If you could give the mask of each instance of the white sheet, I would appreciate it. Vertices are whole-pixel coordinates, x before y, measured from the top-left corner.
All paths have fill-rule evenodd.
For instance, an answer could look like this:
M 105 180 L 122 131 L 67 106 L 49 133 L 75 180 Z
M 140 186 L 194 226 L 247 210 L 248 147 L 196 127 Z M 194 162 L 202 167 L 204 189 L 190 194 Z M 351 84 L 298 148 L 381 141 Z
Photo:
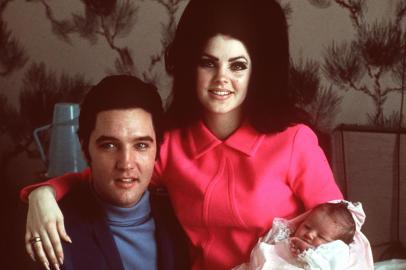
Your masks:
M 258 244 L 252 249 L 250 262 L 237 266 L 233 270 L 293 270 L 301 269 L 312 270 L 373 270 L 373 258 L 369 242 L 360 230 L 365 220 L 365 214 L 360 203 L 353 203 L 345 201 L 348 205 L 348 208 L 352 214 L 356 225 L 356 232 L 354 238 L 354 242 L 348 246 L 341 241 L 334 241 L 320 246 L 314 250 L 308 250 L 298 256 L 299 258 L 294 257 L 290 252 L 289 247 L 288 238 L 295 229 L 297 225 L 305 218 L 309 211 L 289 221 L 278 218 L 274 220 L 272 229 L 263 237 L 259 239 Z M 342 201 L 337 200 L 335 201 L 330 201 L 330 203 L 337 203 Z

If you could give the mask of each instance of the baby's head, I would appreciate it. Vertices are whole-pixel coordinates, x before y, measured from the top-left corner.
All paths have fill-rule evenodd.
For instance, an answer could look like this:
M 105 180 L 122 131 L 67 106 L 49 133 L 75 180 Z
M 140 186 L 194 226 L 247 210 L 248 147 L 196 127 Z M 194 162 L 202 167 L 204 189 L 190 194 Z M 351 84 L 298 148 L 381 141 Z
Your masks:
M 294 236 L 299 238 L 311 245 L 315 247 L 335 240 L 340 240 L 349 245 L 353 240 L 355 232 L 355 223 L 351 213 L 347 208 L 347 204 L 344 202 L 340 203 L 327 203 L 321 204 L 314 208 L 302 222 L 294 233 Z

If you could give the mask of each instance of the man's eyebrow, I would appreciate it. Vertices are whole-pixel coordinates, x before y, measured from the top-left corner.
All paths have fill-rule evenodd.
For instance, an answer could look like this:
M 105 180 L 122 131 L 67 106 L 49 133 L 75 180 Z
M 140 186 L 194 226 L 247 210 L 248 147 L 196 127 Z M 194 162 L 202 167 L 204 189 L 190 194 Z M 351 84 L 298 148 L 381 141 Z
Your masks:
M 134 138 L 134 140 L 139 141 L 147 141 L 154 142 L 154 139 L 150 136 L 142 136 Z
M 103 135 L 99 137 L 96 140 L 97 144 L 98 143 L 106 141 L 117 141 L 117 139 L 115 137 Z
M 241 55 L 239 56 L 233 57 L 228 60 L 230 62 L 234 62 L 234 61 L 242 59 L 248 62 L 248 60 L 245 56 Z M 214 56 L 204 52 L 202 55 L 203 57 L 207 57 L 212 59 L 216 61 L 220 61 L 219 60 L 218 58 Z

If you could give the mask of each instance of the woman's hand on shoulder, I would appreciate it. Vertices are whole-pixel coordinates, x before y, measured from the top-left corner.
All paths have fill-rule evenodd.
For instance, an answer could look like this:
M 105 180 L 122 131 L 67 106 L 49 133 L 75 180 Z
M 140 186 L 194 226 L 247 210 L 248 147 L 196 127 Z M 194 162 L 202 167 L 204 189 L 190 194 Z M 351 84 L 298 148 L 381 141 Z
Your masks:
M 53 268 L 58 269 L 63 262 L 64 256 L 60 238 L 71 243 L 71 239 L 67 234 L 65 230 L 63 216 L 61 211 L 55 199 L 54 189 L 50 186 L 42 186 L 32 191 L 28 198 L 29 205 L 28 209 L 25 239 L 26 251 L 34 261 L 39 261 L 47 269 Z

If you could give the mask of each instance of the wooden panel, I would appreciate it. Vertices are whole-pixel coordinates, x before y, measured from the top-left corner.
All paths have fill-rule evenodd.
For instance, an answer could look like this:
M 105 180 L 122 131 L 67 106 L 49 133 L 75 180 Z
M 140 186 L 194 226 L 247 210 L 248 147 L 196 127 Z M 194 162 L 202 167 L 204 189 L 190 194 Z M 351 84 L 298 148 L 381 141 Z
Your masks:
M 367 218 L 363 231 L 367 236 L 373 246 L 374 257 L 378 261 L 386 247 L 379 247 L 379 245 L 389 242 L 396 237 L 394 226 L 398 226 L 395 220 L 397 214 L 396 207 L 396 200 L 397 192 L 400 192 L 400 208 L 399 212 L 400 222 L 400 228 L 406 228 L 406 134 L 402 134 L 400 138 L 400 189 L 396 188 L 398 179 L 397 172 L 398 172 L 396 134 L 388 132 L 371 132 L 352 130 L 337 130 L 333 133 L 332 140 L 332 166 L 337 182 L 348 200 L 362 202 Z M 406 246 L 406 232 L 400 229 L 400 239 L 403 245 Z

